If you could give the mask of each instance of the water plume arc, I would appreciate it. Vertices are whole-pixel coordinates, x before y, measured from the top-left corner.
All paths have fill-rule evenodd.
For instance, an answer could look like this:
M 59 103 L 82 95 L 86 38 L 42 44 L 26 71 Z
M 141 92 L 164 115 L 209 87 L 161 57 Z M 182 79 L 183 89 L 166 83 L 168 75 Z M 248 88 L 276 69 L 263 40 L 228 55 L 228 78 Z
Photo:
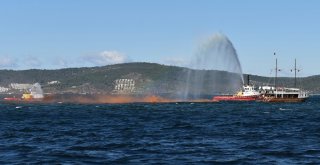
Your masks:
M 199 48 L 192 58 L 190 66 L 191 69 L 188 73 L 187 80 L 187 84 L 185 92 L 185 97 L 189 97 L 198 98 L 203 94 L 207 94 L 211 92 L 213 94 L 219 91 L 223 91 L 229 93 L 235 92 L 240 89 L 243 84 L 243 78 L 241 65 L 237 54 L 236 50 L 231 42 L 225 35 L 219 33 L 210 37 L 204 42 L 199 46 Z M 218 71 L 224 71 L 222 75 L 222 72 L 216 72 Z

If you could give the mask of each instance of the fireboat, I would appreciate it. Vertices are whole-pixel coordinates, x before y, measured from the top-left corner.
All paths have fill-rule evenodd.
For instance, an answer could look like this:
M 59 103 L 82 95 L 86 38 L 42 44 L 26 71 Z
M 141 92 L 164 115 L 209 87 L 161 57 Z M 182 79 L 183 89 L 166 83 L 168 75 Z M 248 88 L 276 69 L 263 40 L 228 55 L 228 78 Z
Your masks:
M 259 97 L 261 95 L 257 88 L 253 85 L 250 85 L 250 79 L 248 74 L 247 78 L 248 84 L 242 87 L 244 88 L 238 92 L 234 95 L 230 95 L 214 96 L 212 100 L 212 101 L 216 102 L 223 101 L 256 101 Z

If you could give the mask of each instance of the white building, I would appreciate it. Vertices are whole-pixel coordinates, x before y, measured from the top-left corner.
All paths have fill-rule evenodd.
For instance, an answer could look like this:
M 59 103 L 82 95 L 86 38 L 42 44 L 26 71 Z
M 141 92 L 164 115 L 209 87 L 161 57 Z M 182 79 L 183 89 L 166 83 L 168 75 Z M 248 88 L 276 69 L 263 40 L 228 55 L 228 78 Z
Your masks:
M 9 90 L 9 88 L 3 87 L 0 86 L 0 93 L 8 92 Z
M 60 81 L 51 81 L 46 83 L 49 85 L 60 84 Z
M 134 92 L 135 88 L 135 81 L 132 79 L 118 79 L 113 83 L 115 83 L 114 90 L 115 92 L 120 93 L 130 93 Z
M 11 83 L 9 86 L 10 88 L 18 90 L 25 90 L 29 89 L 34 85 L 32 84 L 23 84 L 15 83 Z

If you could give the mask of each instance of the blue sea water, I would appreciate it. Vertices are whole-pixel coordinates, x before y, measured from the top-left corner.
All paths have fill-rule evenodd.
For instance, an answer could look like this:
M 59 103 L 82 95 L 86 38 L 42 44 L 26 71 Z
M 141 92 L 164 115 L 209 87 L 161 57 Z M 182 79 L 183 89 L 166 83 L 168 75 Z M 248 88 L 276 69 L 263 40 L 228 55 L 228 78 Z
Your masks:
M 320 97 L 313 97 L 303 103 L 259 103 L 253 102 L 231 103 L 183 103 L 149 104 L 138 103 L 134 104 L 99 104 L 95 105 L 67 104 L 18 104 L 0 103 L 0 164 L 128 164 L 275 164 L 320 164 Z

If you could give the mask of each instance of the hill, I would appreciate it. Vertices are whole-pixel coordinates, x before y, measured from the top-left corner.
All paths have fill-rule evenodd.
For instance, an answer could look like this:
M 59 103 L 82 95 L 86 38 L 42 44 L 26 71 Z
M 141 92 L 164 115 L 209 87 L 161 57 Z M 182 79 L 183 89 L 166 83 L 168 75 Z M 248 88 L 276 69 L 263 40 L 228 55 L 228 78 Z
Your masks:
M 28 84 L 32 84 L 38 82 L 41 84 L 45 93 L 50 93 L 61 94 L 65 93 L 88 94 L 168 94 L 181 94 L 185 89 L 186 84 L 191 82 L 187 81 L 187 77 L 191 70 L 187 68 L 173 66 L 169 66 L 152 63 L 127 63 L 123 64 L 120 64 L 97 67 L 71 68 L 55 70 L 41 70 L 35 69 L 18 71 L 10 70 L 0 70 L 0 85 L 2 89 L 2 93 L 21 93 L 27 88 Z M 198 70 L 199 73 L 216 77 L 216 80 L 213 85 L 208 79 L 204 80 L 205 84 L 204 89 L 201 94 L 225 93 L 229 93 L 232 91 L 228 91 L 228 85 L 225 84 L 225 78 L 235 76 L 234 74 L 222 71 L 212 71 Z M 311 77 L 298 78 L 298 86 L 315 93 L 320 93 L 320 76 L 309 76 Z M 254 75 L 250 75 L 251 83 L 258 85 L 273 84 L 273 79 L 269 77 L 265 77 Z M 278 79 L 280 85 L 291 87 L 293 86 L 293 78 L 282 77 Z

